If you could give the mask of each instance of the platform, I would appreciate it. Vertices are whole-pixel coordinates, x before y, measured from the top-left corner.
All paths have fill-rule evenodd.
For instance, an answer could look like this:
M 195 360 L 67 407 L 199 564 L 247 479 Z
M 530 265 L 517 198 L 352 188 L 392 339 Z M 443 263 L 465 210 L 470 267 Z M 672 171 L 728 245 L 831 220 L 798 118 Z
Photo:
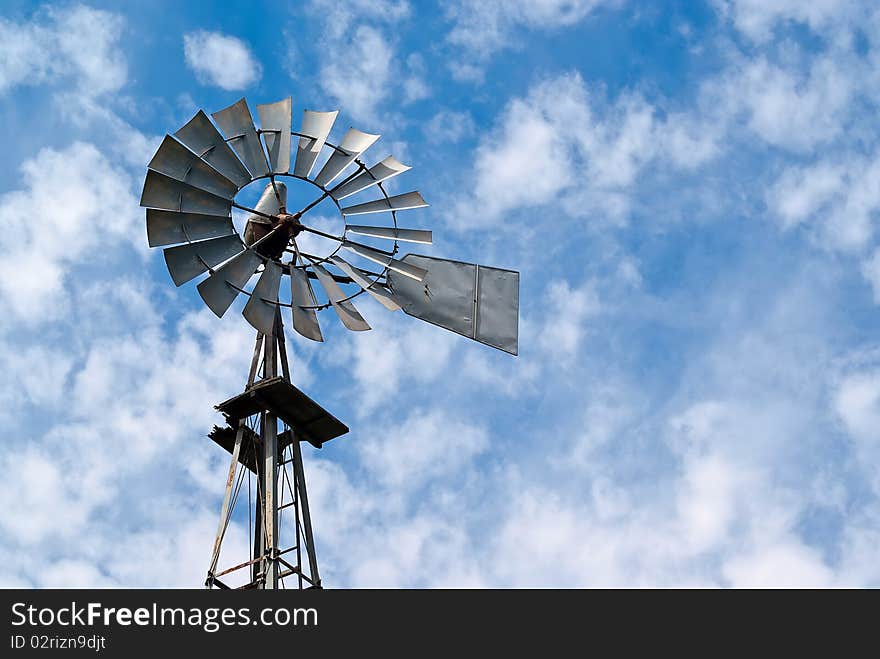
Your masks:
M 273 413 L 293 430 L 295 436 L 319 448 L 326 442 L 349 432 L 348 427 L 293 385 L 280 376 L 258 382 L 243 393 L 217 405 L 216 409 L 226 415 L 229 425 L 225 428 L 216 427 L 209 436 L 231 453 L 235 439 L 235 430 L 238 420 L 265 411 Z M 292 441 L 286 430 L 278 436 L 279 453 Z M 253 432 L 246 430 L 245 441 L 251 444 L 259 440 Z M 246 451 L 247 444 L 243 444 L 241 453 L 253 455 L 255 451 Z

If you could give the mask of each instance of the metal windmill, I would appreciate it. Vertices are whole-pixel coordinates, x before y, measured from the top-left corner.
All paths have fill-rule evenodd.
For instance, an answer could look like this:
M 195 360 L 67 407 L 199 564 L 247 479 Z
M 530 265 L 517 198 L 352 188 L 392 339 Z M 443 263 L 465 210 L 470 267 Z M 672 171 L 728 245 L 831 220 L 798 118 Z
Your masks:
M 281 588 L 290 577 L 301 587 L 321 587 L 310 516 L 300 441 L 318 446 L 349 431 L 347 427 L 291 383 L 281 308 L 291 309 L 293 329 L 310 340 L 324 341 L 316 313 L 332 307 L 345 327 L 355 332 L 371 329 L 352 301 L 365 292 L 391 311 L 397 310 L 512 354 L 518 353 L 518 272 L 413 254 L 397 258 L 401 242 L 431 244 L 432 231 L 398 227 L 397 213 L 428 206 L 418 191 L 389 196 L 383 183 L 411 168 L 390 156 L 369 167 L 360 158 L 380 137 L 349 128 L 337 146 L 327 140 L 339 112 L 304 111 L 299 132 L 292 130 L 292 99 L 256 106 L 260 127 L 256 127 L 244 98 L 209 117 L 202 110 L 163 142 L 149 164 L 142 195 L 150 247 L 162 246 L 170 275 L 177 287 L 207 273 L 196 288 L 207 306 L 221 317 L 241 293 L 248 297 L 242 315 L 258 331 L 245 391 L 216 406 L 228 422 L 208 435 L 232 455 L 206 587 L 229 588 L 234 578 L 244 579 L 239 588 Z M 247 478 L 249 527 L 253 540 L 249 559 L 218 570 L 221 544 Z M 329 198 L 345 222 L 340 236 L 307 224 L 306 214 Z M 293 213 L 287 208 L 288 190 L 281 177 L 316 187 L 318 196 Z M 267 182 L 254 208 L 235 202 L 239 192 L 254 181 Z M 309 234 L 322 237 L 332 246 L 325 255 L 305 252 L 296 239 Z M 231 209 L 247 212 L 242 236 L 236 232 Z M 349 218 L 370 214 L 380 218 L 372 225 L 348 224 Z M 311 281 L 317 281 L 325 296 L 317 299 Z M 291 137 L 298 137 L 291 171 Z M 341 205 L 356 194 L 359 203 Z M 252 288 L 247 289 L 253 275 L 259 275 Z M 251 480 L 256 490 L 251 504 Z

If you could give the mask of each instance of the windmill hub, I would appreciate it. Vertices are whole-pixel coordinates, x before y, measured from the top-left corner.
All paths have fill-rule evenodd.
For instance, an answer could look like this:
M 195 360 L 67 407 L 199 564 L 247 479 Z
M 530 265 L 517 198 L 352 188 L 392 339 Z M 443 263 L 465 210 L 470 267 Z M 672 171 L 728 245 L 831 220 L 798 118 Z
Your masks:
M 298 212 L 294 214 L 289 214 L 285 212 L 281 212 L 276 217 L 276 226 L 279 224 L 283 224 L 287 227 L 290 237 L 295 237 L 301 233 L 303 229 L 303 225 L 300 221 L 302 214 Z

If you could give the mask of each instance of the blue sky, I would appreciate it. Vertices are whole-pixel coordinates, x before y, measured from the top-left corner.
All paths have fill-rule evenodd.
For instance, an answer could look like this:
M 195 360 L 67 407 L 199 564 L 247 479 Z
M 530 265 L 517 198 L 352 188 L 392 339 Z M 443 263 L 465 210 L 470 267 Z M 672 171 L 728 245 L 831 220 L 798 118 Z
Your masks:
M 350 334 L 325 311 L 321 346 L 290 334 L 295 381 L 353 428 L 351 434 L 305 456 L 321 571 L 327 586 L 880 586 L 875 548 L 880 540 L 880 350 L 877 337 L 880 294 L 880 145 L 875 123 L 880 95 L 880 12 L 868 1 L 723 0 L 649 3 L 632 0 L 260 2 L 38 4 L 6 0 L 0 13 L 0 115 L 6 130 L 0 165 L 0 334 L 0 427 L 4 428 L 0 504 L 0 584 L 11 586 L 197 586 L 205 579 L 227 457 L 203 436 L 218 419 L 212 406 L 242 389 L 253 338 L 238 305 L 220 321 L 205 309 L 192 285 L 173 288 L 158 250 L 148 251 L 139 199 L 146 164 L 159 142 L 201 108 L 214 112 L 245 95 L 253 106 L 292 95 L 295 109 L 341 110 L 334 137 L 350 125 L 383 135 L 371 157 L 393 154 L 411 166 L 394 189 L 419 189 L 431 204 L 408 222 L 435 231 L 431 254 L 520 270 L 520 356 L 513 358 L 365 301 L 358 306 L 374 330 Z M 230 552 L 246 543 L 241 517 L 229 531 Z

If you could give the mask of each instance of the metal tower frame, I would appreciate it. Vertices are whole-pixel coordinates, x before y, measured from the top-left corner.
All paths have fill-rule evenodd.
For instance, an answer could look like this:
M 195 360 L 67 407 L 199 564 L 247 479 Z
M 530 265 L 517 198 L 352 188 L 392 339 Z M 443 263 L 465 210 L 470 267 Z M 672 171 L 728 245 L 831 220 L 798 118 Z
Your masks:
M 321 587 L 310 517 L 300 440 L 316 446 L 348 432 L 348 428 L 292 384 L 280 309 L 290 309 L 293 330 L 310 341 L 324 341 L 317 313 L 332 308 L 342 325 L 353 333 L 372 329 L 353 302 L 364 293 L 390 311 L 397 311 L 512 355 L 518 354 L 519 272 L 414 253 L 400 255 L 401 243 L 433 245 L 432 230 L 399 227 L 396 215 L 429 206 L 418 190 L 389 195 L 384 185 L 411 168 L 390 155 L 368 167 L 363 154 L 381 137 L 350 127 L 337 144 L 329 141 L 339 112 L 303 111 L 299 130 L 294 130 L 292 97 L 256 106 L 259 129 L 244 97 L 209 116 L 201 109 L 175 133 L 166 135 L 148 165 L 140 203 L 146 210 L 147 239 L 150 247 L 162 247 L 166 265 L 176 287 L 203 276 L 196 289 L 208 308 L 221 318 L 241 294 L 248 299 L 240 313 L 258 332 L 245 392 L 216 406 L 226 416 L 227 427 L 215 427 L 209 436 L 232 455 L 206 587 L 230 588 L 228 581 L 249 567 L 250 580 L 237 588 L 284 588 L 284 579 L 295 575 L 299 587 Z M 229 568 L 218 569 L 222 545 L 246 476 L 248 483 L 249 533 L 253 534 L 249 559 Z M 308 183 L 321 193 L 295 213 L 287 210 L 287 187 L 281 177 Z M 305 215 L 329 199 L 339 212 L 345 228 L 338 236 L 313 226 L 317 214 Z M 305 232 L 336 243 L 325 255 L 302 252 L 296 238 Z M 266 184 L 254 208 L 235 201 L 240 191 L 257 180 Z M 295 539 L 284 548 L 284 514 L 293 512 Z M 241 236 L 233 223 L 233 209 L 248 213 Z M 378 225 L 350 223 L 360 216 L 374 218 Z M 252 479 L 256 481 L 256 498 L 250 501 Z M 314 280 L 324 298 L 315 297 Z M 281 284 L 286 274 L 290 287 Z
M 276 315 L 273 335 L 257 334 L 245 393 L 216 406 L 226 415 L 229 425 L 226 429 L 215 428 L 210 437 L 231 451 L 231 460 L 220 512 L 220 519 L 205 584 L 207 588 L 233 588 L 220 578 L 250 567 L 250 580 L 237 588 L 275 589 L 284 587 L 284 578 L 296 576 L 298 588 L 321 588 L 300 441 L 309 441 L 318 445 L 348 431 L 346 427 L 292 385 L 280 309 Z M 248 478 L 249 527 L 253 532 L 251 556 L 248 560 L 218 571 L 221 549 L 246 473 Z M 293 543 L 286 547 L 282 541 L 283 515 L 291 511 L 294 525 Z M 282 403 L 281 415 L 276 404 L 280 397 L 288 399 L 291 391 L 297 392 L 292 403 Z M 250 475 L 255 476 L 256 497 L 250 502 Z M 229 441 L 234 429 L 234 439 L 230 447 Z M 308 566 L 303 565 L 303 552 Z M 284 429 L 278 432 L 279 421 Z

